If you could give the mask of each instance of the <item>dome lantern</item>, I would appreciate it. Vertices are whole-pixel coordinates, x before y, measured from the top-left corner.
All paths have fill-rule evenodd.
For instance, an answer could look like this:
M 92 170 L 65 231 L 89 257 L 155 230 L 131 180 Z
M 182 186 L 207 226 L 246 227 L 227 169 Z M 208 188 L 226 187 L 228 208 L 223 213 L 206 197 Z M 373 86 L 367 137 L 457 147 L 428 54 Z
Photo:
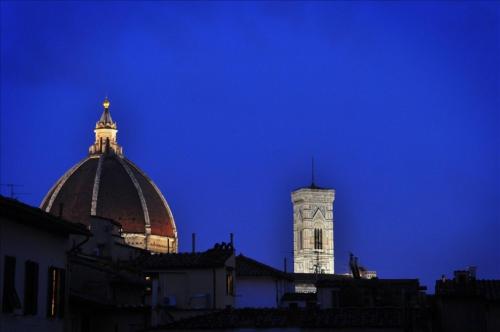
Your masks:
M 117 142 L 117 127 L 116 123 L 112 120 L 111 115 L 109 110 L 110 104 L 108 97 L 106 97 L 102 104 L 104 108 L 104 110 L 99 120 L 96 124 L 94 131 L 95 135 L 95 141 L 93 145 L 89 149 L 89 155 L 98 155 L 111 152 L 119 155 L 123 155 L 123 150 L 121 146 Z

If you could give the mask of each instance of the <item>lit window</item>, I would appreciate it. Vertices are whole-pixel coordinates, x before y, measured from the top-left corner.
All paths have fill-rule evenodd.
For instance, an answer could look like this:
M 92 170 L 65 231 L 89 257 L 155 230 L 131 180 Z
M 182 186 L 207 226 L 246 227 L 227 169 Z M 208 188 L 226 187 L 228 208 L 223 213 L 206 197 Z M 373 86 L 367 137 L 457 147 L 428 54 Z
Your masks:
M 314 249 L 322 249 L 322 229 L 315 229 L 314 232 Z
M 229 295 L 233 295 L 234 293 L 234 282 L 233 275 L 231 271 L 227 271 L 226 274 L 226 294 Z
M 47 316 L 52 318 L 64 316 L 64 309 L 65 287 L 65 273 L 64 269 L 50 267 L 48 271 L 48 283 L 47 306 Z

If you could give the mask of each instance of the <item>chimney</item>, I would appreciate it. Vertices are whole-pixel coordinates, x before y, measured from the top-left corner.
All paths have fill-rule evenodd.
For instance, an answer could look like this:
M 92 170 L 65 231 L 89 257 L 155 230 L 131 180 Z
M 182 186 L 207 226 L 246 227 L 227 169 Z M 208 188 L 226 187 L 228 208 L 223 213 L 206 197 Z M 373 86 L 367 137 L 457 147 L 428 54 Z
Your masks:
M 476 273 L 477 269 L 476 266 L 470 266 L 466 269 L 468 270 L 469 278 L 472 279 L 476 279 Z
M 196 252 L 195 247 L 196 237 L 195 233 L 192 233 L 192 253 L 195 253 Z

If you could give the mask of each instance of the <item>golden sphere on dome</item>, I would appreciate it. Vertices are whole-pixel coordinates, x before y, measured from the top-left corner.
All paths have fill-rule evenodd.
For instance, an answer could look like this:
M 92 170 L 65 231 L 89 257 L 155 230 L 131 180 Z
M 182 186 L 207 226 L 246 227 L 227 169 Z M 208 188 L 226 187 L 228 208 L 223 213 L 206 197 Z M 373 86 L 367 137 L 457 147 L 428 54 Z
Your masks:
M 110 105 L 110 102 L 108 98 L 106 97 L 102 104 L 105 109 L 108 109 Z

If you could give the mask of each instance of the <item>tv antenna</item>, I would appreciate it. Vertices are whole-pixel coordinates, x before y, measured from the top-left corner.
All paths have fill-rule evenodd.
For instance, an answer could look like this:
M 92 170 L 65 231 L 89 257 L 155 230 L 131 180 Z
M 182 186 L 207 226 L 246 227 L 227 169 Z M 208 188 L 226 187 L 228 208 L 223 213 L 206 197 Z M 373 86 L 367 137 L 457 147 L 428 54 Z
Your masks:
M 10 183 L 1 183 L 0 186 L 3 186 L 8 188 L 10 193 L 10 198 L 15 199 L 17 199 L 17 196 L 20 195 L 28 195 L 31 193 L 22 192 L 18 192 L 14 189 L 18 187 L 23 187 L 23 185 Z
M 312 160 L 311 169 L 311 187 L 315 187 L 315 174 L 314 161 L 314 157 L 312 157 L 311 162 Z

